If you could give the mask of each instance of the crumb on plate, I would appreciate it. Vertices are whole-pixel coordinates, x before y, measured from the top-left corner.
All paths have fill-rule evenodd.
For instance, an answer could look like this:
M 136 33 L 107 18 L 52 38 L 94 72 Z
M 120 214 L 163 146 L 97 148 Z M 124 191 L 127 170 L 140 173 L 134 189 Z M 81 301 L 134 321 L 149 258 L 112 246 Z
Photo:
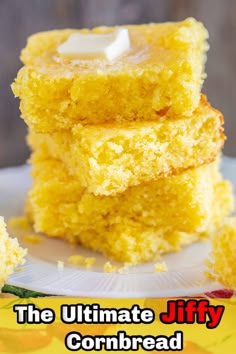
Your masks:
M 84 265 L 84 257 L 80 255 L 70 255 L 72 256 L 68 257 L 68 262 L 73 265 Z
M 92 257 L 88 257 L 84 259 L 84 263 L 87 269 L 88 267 L 88 269 L 92 268 L 95 263 L 96 259 L 97 258 Z
M 23 216 L 19 217 L 13 217 L 9 219 L 8 224 L 8 228 L 18 228 L 23 231 L 27 231 L 31 229 L 29 222 L 27 217 Z
M 113 265 L 109 262 L 109 261 L 105 263 L 103 268 L 105 273 L 113 273 L 117 271 L 117 266 Z
M 154 264 L 155 272 L 159 273 L 162 272 L 167 272 L 168 269 L 166 264 L 163 260 L 163 262 L 159 262 Z
M 43 240 L 41 236 L 36 234 L 31 234 L 23 236 L 23 240 L 28 243 L 33 244 L 38 244 L 42 242 Z
M 96 260 L 96 258 L 92 257 L 84 257 L 81 255 L 73 255 L 69 257 L 68 256 L 68 261 L 70 264 L 78 266 L 79 265 L 84 266 L 89 269 L 93 266 Z
M 61 270 L 64 269 L 64 262 L 59 260 L 57 262 L 57 268 Z

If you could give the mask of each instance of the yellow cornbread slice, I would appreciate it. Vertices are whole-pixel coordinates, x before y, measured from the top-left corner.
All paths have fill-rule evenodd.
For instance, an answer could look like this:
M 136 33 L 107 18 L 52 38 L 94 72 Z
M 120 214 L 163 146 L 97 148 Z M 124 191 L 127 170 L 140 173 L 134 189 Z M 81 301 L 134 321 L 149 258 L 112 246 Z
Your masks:
M 13 273 L 16 266 L 21 265 L 24 263 L 24 257 L 26 253 L 26 250 L 24 250 L 20 247 L 16 238 L 10 238 L 8 234 L 7 235 L 6 226 L 3 217 L 0 216 L 0 291 L 2 290 L 1 289 L 5 283 L 9 275 Z
M 223 181 L 217 170 L 219 164 L 215 163 L 190 170 L 181 174 L 167 178 L 161 178 L 157 181 L 130 188 L 123 193 L 112 196 L 96 196 L 81 188 L 80 183 L 67 174 L 63 164 L 56 160 L 46 160 L 45 162 L 39 163 L 33 167 L 33 187 L 29 193 L 27 209 L 34 226 L 35 232 L 43 232 L 52 237 L 60 237 L 71 242 L 81 243 L 87 247 L 101 251 L 110 257 L 124 262 L 135 263 L 146 261 L 153 259 L 161 253 L 179 250 L 182 245 L 190 243 L 214 228 L 214 224 L 220 223 L 223 217 L 232 210 L 232 195 L 231 186 L 227 181 Z
M 66 29 L 39 33 L 30 37 L 26 47 L 22 52 L 21 59 L 25 65 L 19 72 L 15 82 L 12 86 L 14 94 L 22 100 L 20 105 L 22 116 L 29 125 L 39 132 L 50 132 L 62 129 L 70 129 L 75 123 L 92 124 L 115 121 L 119 122 L 127 120 L 157 120 L 166 111 L 171 117 L 184 114 L 190 115 L 199 103 L 201 87 L 205 76 L 204 72 L 205 54 L 208 47 L 206 40 L 208 34 L 203 25 L 190 17 L 183 22 L 124 26 L 130 31 L 131 47 L 128 53 L 111 62 L 100 58 L 87 60 L 69 60 L 60 56 L 57 52 L 57 47 L 66 41 L 71 34 L 79 32 L 84 33 L 109 33 L 118 27 L 99 27 L 92 30 L 85 29 L 81 30 Z
M 75 176 L 82 186 L 95 195 L 112 195 L 124 191 L 129 187 L 154 180 L 158 177 L 171 175 L 194 166 L 198 166 L 214 160 L 224 143 L 223 125 L 223 118 L 221 114 L 207 103 L 205 96 L 203 96 L 200 104 L 192 117 L 175 120 L 168 120 L 153 122 L 130 122 L 122 124 L 88 126 L 76 125 L 72 130 L 48 134 L 29 133 L 28 143 L 35 152 L 31 159 L 33 164 L 49 158 L 62 160 L 71 176 Z
M 212 251 L 210 255 L 210 259 L 207 261 L 211 273 L 214 278 L 220 282 L 226 287 L 230 289 L 236 290 L 236 217 L 232 217 L 226 219 L 223 225 L 218 232 L 214 234 L 212 242 Z

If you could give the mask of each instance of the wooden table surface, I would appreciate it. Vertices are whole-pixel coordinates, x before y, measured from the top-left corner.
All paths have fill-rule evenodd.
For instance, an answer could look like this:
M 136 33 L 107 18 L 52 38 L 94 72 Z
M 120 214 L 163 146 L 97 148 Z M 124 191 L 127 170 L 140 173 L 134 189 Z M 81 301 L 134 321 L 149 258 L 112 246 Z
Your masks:
M 236 135 L 235 102 L 233 89 L 236 81 L 236 49 L 235 45 L 236 31 L 236 0 L 103 0 L 0 0 L 0 51 L 1 55 L 0 76 L 1 83 L 0 98 L 0 167 L 24 163 L 29 154 L 24 141 L 26 132 L 26 128 L 23 122 L 19 117 L 18 100 L 14 99 L 9 86 L 21 65 L 18 58 L 21 49 L 25 44 L 27 36 L 37 31 L 69 27 L 90 27 L 103 24 L 107 25 L 131 23 L 142 23 L 172 20 L 179 20 L 192 16 L 204 22 L 210 33 L 210 43 L 211 47 L 208 57 L 207 69 L 208 77 L 203 90 L 208 96 L 213 105 L 221 110 L 225 117 L 228 138 L 225 148 L 227 154 L 236 156 Z

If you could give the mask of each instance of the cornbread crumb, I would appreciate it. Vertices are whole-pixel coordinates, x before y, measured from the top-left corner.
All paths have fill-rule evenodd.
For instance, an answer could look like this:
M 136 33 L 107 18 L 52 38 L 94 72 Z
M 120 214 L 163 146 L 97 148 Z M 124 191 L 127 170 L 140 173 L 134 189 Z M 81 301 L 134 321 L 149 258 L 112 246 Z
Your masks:
M 13 217 L 9 219 L 8 224 L 8 228 L 18 228 L 23 231 L 29 231 L 31 228 L 28 219 L 26 217 L 22 216 L 23 217 Z
M 166 272 L 168 270 L 167 267 L 166 263 L 163 261 L 164 262 L 159 262 L 154 264 L 155 272 L 159 273 L 160 272 Z
M 118 267 L 118 271 L 117 269 L 118 273 L 122 274 L 126 274 L 127 273 L 127 269 L 124 267 L 120 267 L 119 269 Z
M 23 267 L 18 267 L 16 270 L 16 272 L 20 272 L 24 271 L 25 268 Z
M 122 274 L 126 274 L 128 269 L 133 265 L 129 263 L 124 263 L 124 265 L 122 267 L 118 268 L 118 273 Z
M 27 235 L 23 236 L 23 240 L 28 243 L 35 244 L 39 244 L 43 241 L 41 236 L 36 234 L 30 234 L 32 235 Z
M 21 265 L 24 263 L 24 257 L 26 254 L 26 250 L 25 250 L 20 247 L 18 242 L 16 238 L 10 238 L 6 230 L 6 225 L 4 221 L 3 217 L 0 217 L 0 292 L 2 287 L 5 283 L 9 275 L 13 273 L 16 266 Z
M 64 262 L 59 260 L 57 262 L 57 268 L 60 270 L 64 269 Z
M 224 224 L 220 229 L 214 236 L 212 242 L 212 251 L 209 258 L 206 263 L 209 268 L 208 276 L 222 283 L 226 287 L 231 289 L 236 290 L 236 217 L 231 217 L 226 220 Z
M 89 269 L 93 267 L 94 263 L 95 265 L 96 258 L 92 257 L 87 257 L 86 259 L 85 257 L 84 263 L 86 267 L 87 268 Z
M 104 272 L 109 273 L 113 273 L 117 271 L 117 266 L 113 265 L 112 265 L 109 261 L 105 263 L 104 266 Z
M 84 257 L 80 255 L 73 255 L 68 258 L 68 262 L 73 265 L 84 265 Z
M 92 257 L 84 257 L 81 255 L 73 255 L 68 258 L 68 262 L 73 265 L 79 265 L 84 266 L 88 269 L 92 268 L 96 260 L 96 258 Z

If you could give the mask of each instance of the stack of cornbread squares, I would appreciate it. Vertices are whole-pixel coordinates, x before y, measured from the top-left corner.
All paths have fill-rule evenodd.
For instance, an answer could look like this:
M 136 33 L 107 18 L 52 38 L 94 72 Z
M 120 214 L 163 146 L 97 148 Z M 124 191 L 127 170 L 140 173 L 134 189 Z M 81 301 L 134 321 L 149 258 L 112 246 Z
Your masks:
M 91 30 L 61 30 L 39 33 L 30 37 L 21 57 L 24 64 L 12 86 L 14 93 L 21 101 L 20 106 L 23 118 L 29 126 L 28 142 L 32 150 L 31 158 L 33 182 L 26 205 L 27 213 L 36 232 L 42 232 L 51 237 L 58 237 L 102 252 L 110 258 L 132 264 L 155 260 L 163 253 L 178 251 L 184 246 L 212 234 L 220 225 L 233 208 L 233 197 L 230 183 L 222 179 L 219 169 L 220 152 L 224 144 L 223 119 L 221 113 L 211 107 L 201 90 L 204 77 L 204 65 L 206 57 L 208 33 L 202 24 L 191 18 L 182 22 L 125 26 L 129 32 L 131 46 L 128 52 L 110 62 L 103 58 L 87 59 L 62 57 L 56 49 L 74 33 L 99 34 L 113 32 L 115 28 L 99 27 Z

